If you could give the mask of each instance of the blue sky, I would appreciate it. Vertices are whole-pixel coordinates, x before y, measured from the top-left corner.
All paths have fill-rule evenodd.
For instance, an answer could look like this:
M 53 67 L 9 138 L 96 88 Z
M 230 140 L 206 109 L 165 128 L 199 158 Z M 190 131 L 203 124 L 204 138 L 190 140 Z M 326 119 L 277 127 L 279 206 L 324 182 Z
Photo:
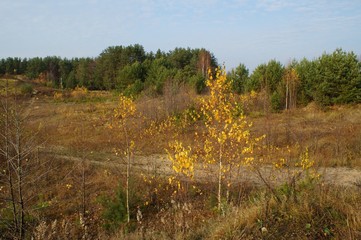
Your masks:
M 325 52 L 329 53 L 338 48 L 361 55 L 361 0 L 342 0 L 287 0 L 142 0 L 0 0 L 0 58 L 13 57 L 57 56 L 70 58 L 75 57 L 96 57 L 108 46 L 138 44 L 143 45 L 146 51 L 156 51 L 158 48 L 167 52 L 177 47 L 205 48 L 214 53 L 220 63 L 224 63 L 229 70 L 243 62 L 251 71 L 259 64 L 275 59 L 286 65 L 292 58 L 300 59 L 304 57 L 312 60 Z

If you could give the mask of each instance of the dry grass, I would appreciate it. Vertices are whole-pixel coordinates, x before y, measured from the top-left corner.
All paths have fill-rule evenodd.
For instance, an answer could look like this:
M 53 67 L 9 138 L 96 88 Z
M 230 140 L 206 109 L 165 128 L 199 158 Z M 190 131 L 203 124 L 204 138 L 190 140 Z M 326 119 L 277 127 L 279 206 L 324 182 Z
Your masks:
M 144 219 L 142 226 L 133 219 L 133 233 L 124 229 L 112 237 L 101 231 L 101 207 L 96 200 L 100 194 L 113 195 L 118 184 L 124 182 L 124 173 L 121 168 L 117 169 L 96 165 L 87 165 L 87 195 L 94 237 L 135 239 L 329 239 L 333 237 L 337 239 L 360 239 L 361 219 L 361 193 L 359 187 L 349 188 L 339 188 L 335 186 L 324 186 L 320 183 L 313 185 L 299 185 L 297 194 L 298 202 L 284 198 L 282 203 L 277 203 L 265 189 L 254 189 L 243 193 L 239 207 L 229 204 L 226 216 L 218 216 L 208 204 L 213 195 L 212 187 L 206 184 L 202 197 L 189 194 L 187 198 L 180 198 L 175 205 L 171 203 L 172 189 L 167 184 L 167 180 L 157 176 L 155 170 L 153 175 L 157 177 L 151 184 L 143 182 L 136 176 L 137 189 L 141 189 L 139 198 L 144 202 L 153 197 L 154 189 L 158 189 L 156 205 L 142 207 Z M 24 105 L 28 103 L 28 116 L 27 123 L 32 130 L 40 129 L 39 139 L 48 154 L 40 155 L 44 163 L 40 169 L 48 172 L 43 180 L 36 186 L 32 186 L 31 194 L 36 196 L 28 203 L 51 202 L 50 206 L 32 213 L 40 222 L 45 219 L 49 230 L 54 219 L 66 219 L 75 229 L 72 233 L 75 239 L 81 237 L 81 230 L 79 226 L 80 177 L 82 169 L 80 163 L 58 159 L 54 153 L 81 158 L 89 158 L 101 161 L 107 161 L 114 148 L 122 148 L 123 136 L 108 127 L 113 111 L 117 104 L 117 97 L 108 92 L 88 92 L 78 91 L 81 93 L 66 94 L 57 99 L 52 96 L 39 95 L 30 99 L 24 99 Z M 289 158 L 298 158 L 301 152 L 307 148 L 318 166 L 333 166 L 361 167 L 361 105 L 337 106 L 322 111 L 313 105 L 303 108 L 281 113 L 272 113 L 266 114 L 262 112 L 263 105 L 261 100 L 249 98 L 247 104 L 247 112 L 254 123 L 252 130 L 256 135 L 266 134 L 268 144 L 280 147 L 279 155 L 286 153 L 287 145 L 291 151 Z M 133 119 L 131 132 L 134 136 L 138 152 L 143 155 L 163 153 L 171 136 L 167 133 L 151 137 L 144 134 L 150 120 L 161 121 L 171 114 L 176 114 L 194 105 L 195 94 L 185 89 L 166 92 L 165 97 L 153 98 L 143 96 L 136 100 L 137 107 L 147 120 Z M 193 127 L 178 132 L 178 137 L 191 145 L 193 140 Z M 277 189 L 280 195 L 284 194 L 281 189 Z M 183 207 L 191 202 L 192 207 Z M 262 234 L 262 227 L 266 228 Z M 238 196 L 238 192 L 232 193 Z
M 361 196 L 360 192 L 353 189 L 342 189 L 331 186 L 315 186 L 311 188 L 304 188 L 298 192 L 298 201 L 285 201 L 278 203 L 271 198 L 262 199 L 265 195 L 258 191 L 256 201 L 249 201 L 239 207 L 235 207 L 230 214 L 217 220 L 212 220 L 209 226 L 209 234 L 203 239 L 359 239 L 361 236 L 361 219 L 360 208 Z
M 312 157 L 316 162 L 317 165 L 324 166 L 336 166 L 361 167 L 361 110 L 361 105 L 349 106 L 334 107 L 323 111 L 313 108 L 315 107 L 294 110 L 277 114 L 272 114 L 253 119 L 254 123 L 254 131 L 258 133 L 265 133 L 271 144 L 284 148 L 288 146 L 295 148 L 296 147 L 303 149 L 308 148 Z
M 5 96 L 6 92 L 6 81 L 8 81 L 8 93 L 10 94 L 14 94 L 16 91 L 19 92 L 21 91 L 18 88 L 17 90 L 18 81 L 14 79 L 12 79 L 0 78 L 0 96 Z
M 252 130 L 256 135 L 267 134 L 267 143 L 284 149 L 288 146 L 293 150 L 295 156 L 307 147 L 310 151 L 311 156 L 319 166 L 338 166 L 361 167 L 361 105 L 340 106 L 322 110 L 313 105 L 304 108 L 281 113 L 257 114 L 260 109 L 255 106 L 256 112 L 251 111 L 253 105 L 260 105 L 257 100 L 251 99 L 247 104 L 250 120 L 254 122 Z M 41 123 L 46 133 L 44 137 L 50 145 L 62 146 L 68 148 L 72 146 L 76 135 L 81 131 L 87 142 L 87 148 L 96 151 L 110 151 L 113 144 L 121 145 L 123 139 L 105 126 L 111 121 L 112 110 L 116 107 L 117 98 L 113 95 L 105 92 L 92 92 L 74 91 L 82 94 L 70 94 L 63 99 L 54 100 L 48 97 L 41 97 L 35 100 L 31 107 L 30 125 L 34 127 Z M 151 120 L 159 122 L 171 114 L 178 113 L 194 105 L 195 95 L 184 90 L 173 93 L 169 93 L 160 98 L 151 98 L 144 96 L 136 100 L 137 108 L 147 120 L 133 120 L 136 127 L 138 150 L 145 154 L 162 153 L 169 140 L 169 135 L 160 135 L 152 141 L 148 141 L 149 136 L 138 133 L 144 133 Z M 181 131 L 183 140 L 191 139 L 192 131 Z

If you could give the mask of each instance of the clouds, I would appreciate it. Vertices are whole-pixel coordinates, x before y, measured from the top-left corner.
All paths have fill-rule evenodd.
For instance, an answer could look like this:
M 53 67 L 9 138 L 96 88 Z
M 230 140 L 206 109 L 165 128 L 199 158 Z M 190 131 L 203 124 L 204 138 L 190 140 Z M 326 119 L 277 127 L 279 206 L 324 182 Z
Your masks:
M 82 0 L 45 1 L 35 0 L 1 0 L 0 5 L 2 12 L 0 19 L 2 29 L 0 41 L 0 57 L 15 56 L 25 57 L 43 54 L 47 55 L 74 56 L 93 56 L 99 54 L 101 50 L 111 45 L 123 45 L 139 43 L 145 46 L 146 50 L 155 50 L 160 48 L 166 51 L 178 46 L 183 47 L 204 47 L 215 53 L 221 63 L 225 61 L 228 66 L 233 67 L 241 61 L 253 68 L 255 63 L 261 63 L 273 58 L 281 60 L 313 53 L 316 56 L 329 48 L 336 47 L 350 48 L 356 52 L 360 51 L 361 34 L 358 28 L 361 21 L 361 2 L 357 0 L 340 1 L 336 0 L 302 1 L 288 0 L 163 0 Z

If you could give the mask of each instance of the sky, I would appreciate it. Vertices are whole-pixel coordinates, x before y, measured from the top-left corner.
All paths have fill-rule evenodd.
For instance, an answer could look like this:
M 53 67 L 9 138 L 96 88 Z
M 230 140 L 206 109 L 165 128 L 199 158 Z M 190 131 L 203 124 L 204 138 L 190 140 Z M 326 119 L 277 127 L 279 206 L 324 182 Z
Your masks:
M 224 64 L 228 70 L 235 67 L 241 63 L 246 65 L 251 71 L 260 64 L 275 59 L 285 65 L 293 59 L 299 60 L 305 57 L 311 60 L 320 56 L 324 53 L 331 53 L 337 48 L 341 48 L 345 51 L 352 51 L 361 57 L 361 0 L 210 0 L 0 0 L 0 58 L 13 57 L 35 57 L 56 56 L 69 58 L 76 57 L 96 57 L 105 49 L 110 46 L 141 44 L 147 52 L 161 50 L 167 52 L 177 47 L 204 48 L 213 53 L 220 64 Z

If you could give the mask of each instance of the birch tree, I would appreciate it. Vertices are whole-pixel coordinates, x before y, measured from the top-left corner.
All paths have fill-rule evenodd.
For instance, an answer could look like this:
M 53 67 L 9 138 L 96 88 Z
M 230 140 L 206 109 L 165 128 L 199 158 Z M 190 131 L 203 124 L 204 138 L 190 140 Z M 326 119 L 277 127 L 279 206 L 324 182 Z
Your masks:
M 133 156 L 135 144 L 134 140 L 131 138 L 130 131 L 129 121 L 136 116 L 136 106 L 132 99 L 128 97 L 122 95 L 119 99 L 117 108 L 114 109 L 114 116 L 117 120 L 116 125 L 120 129 L 124 139 L 125 143 L 125 151 L 119 155 L 125 156 L 127 162 L 126 167 L 126 200 L 127 220 L 128 224 L 130 222 L 130 218 L 129 195 L 130 189 L 129 184 L 130 176 L 131 160 Z
M 195 161 L 206 166 L 217 166 L 217 197 L 218 203 L 217 208 L 221 213 L 222 207 L 223 188 L 225 184 L 228 190 L 231 185 L 231 179 L 226 179 L 226 174 L 236 167 L 240 167 L 244 164 L 252 164 L 253 160 L 253 145 L 264 137 L 252 139 L 250 131 L 251 123 L 247 121 L 246 117 L 242 112 L 240 105 L 232 91 L 232 81 L 227 80 L 226 74 L 224 69 L 216 69 L 216 74 L 215 79 L 210 75 L 206 83 L 209 89 L 210 95 L 199 100 L 200 106 L 200 115 L 203 120 L 204 128 L 199 128 L 197 133 L 202 139 L 201 150 L 197 152 L 196 158 L 194 155 L 191 146 L 184 147 L 179 140 L 171 143 L 168 152 L 169 159 L 173 162 L 173 168 L 177 173 L 181 173 L 188 176 L 193 176 L 194 169 L 197 165 Z

